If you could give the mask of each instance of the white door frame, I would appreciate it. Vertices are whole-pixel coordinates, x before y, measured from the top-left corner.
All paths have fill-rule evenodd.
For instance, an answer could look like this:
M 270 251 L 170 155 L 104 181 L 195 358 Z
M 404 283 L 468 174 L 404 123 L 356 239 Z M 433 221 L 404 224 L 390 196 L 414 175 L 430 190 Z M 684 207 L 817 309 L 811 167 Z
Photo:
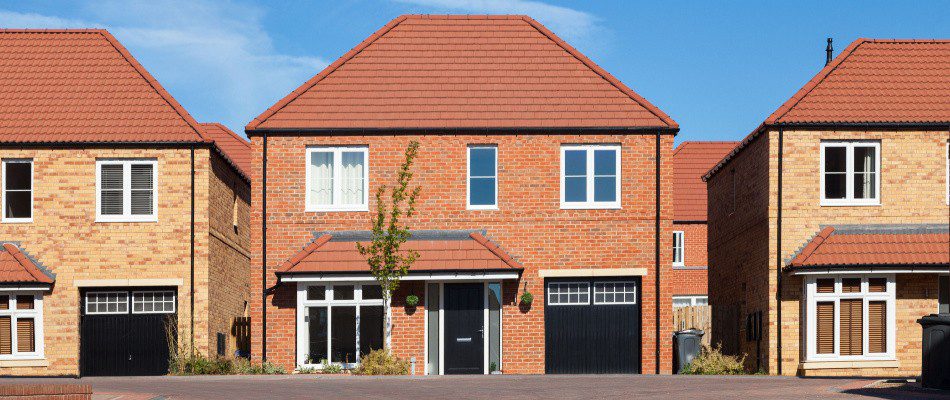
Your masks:
M 444 305 L 444 287 L 446 283 L 483 283 L 483 374 L 489 374 L 489 331 L 490 327 L 489 316 L 489 283 L 496 283 L 495 281 L 471 280 L 460 281 L 458 280 L 446 281 L 427 281 L 425 286 L 426 298 L 428 298 L 428 284 L 433 283 L 438 284 L 439 292 L 439 332 L 438 336 L 439 344 L 439 368 L 438 375 L 444 375 L 445 360 L 444 339 L 444 332 L 445 328 L 444 319 L 445 312 Z M 425 358 L 422 365 L 428 366 L 428 359 L 430 356 L 428 353 L 428 341 L 432 339 L 428 333 L 428 310 L 426 310 L 424 321 L 425 332 L 424 339 Z M 499 349 L 499 359 L 501 359 L 503 348 L 503 344 Z M 499 310 L 502 322 L 504 320 L 502 310 Z M 424 368 L 425 374 L 429 374 L 428 370 Z M 501 287 L 502 281 L 496 281 Z M 501 320 L 499 330 L 501 333 Z

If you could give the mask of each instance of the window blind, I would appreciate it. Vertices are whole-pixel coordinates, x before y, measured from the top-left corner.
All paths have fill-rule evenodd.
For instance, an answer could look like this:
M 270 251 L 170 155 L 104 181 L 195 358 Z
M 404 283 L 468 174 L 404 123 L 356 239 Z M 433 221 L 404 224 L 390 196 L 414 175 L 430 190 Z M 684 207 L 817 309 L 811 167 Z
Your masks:
M 863 341 L 862 337 L 863 317 L 863 300 L 859 299 L 844 299 L 839 302 L 839 309 L 840 318 L 839 322 L 840 338 L 839 350 L 841 355 L 846 356 L 850 356 L 863 355 Z
M 12 354 L 12 335 L 11 316 L 0 316 L 0 354 L 7 355 Z
M 131 182 L 131 215 L 151 215 L 153 212 L 153 165 L 149 164 L 133 164 L 130 166 Z
M 31 353 L 35 351 L 35 345 L 34 340 L 35 336 L 34 331 L 35 322 L 33 318 L 21 318 L 23 317 L 17 319 L 17 351 L 21 353 Z
M 882 353 L 886 352 L 886 334 L 887 330 L 886 315 L 886 302 L 882 301 L 870 301 L 868 304 L 868 352 L 873 353 Z
M 113 164 L 101 165 L 100 176 L 101 181 L 100 186 L 100 213 L 103 215 L 123 215 L 123 165 Z
M 834 328 L 835 323 L 834 320 L 834 302 L 819 302 L 817 305 L 817 354 L 834 354 L 835 333 Z

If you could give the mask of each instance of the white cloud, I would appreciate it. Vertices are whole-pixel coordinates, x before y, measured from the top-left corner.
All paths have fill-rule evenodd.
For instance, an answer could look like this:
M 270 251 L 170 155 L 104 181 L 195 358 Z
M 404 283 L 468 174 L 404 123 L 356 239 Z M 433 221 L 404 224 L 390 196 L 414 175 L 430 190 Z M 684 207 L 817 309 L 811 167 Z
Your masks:
M 113 1 L 90 4 L 81 12 L 82 20 L 46 15 L 0 11 L 0 26 L 11 28 L 53 28 L 102 27 L 109 29 L 130 52 L 201 122 L 220 121 L 242 134 L 244 124 L 326 66 L 328 61 L 315 57 L 288 55 L 277 51 L 261 22 L 262 12 L 256 8 L 230 3 L 213 3 L 206 1 L 178 2 L 154 1 Z
M 524 14 L 528 15 L 544 24 L 558 35 L 568 40 L 583 40 L 589 37 L 598 29 L 596 17 L 588 13 L 565 7 L 553 5 L 538 1 L 526 0 L 394 0 L 398 2 L 457 12 L 488 14 Z

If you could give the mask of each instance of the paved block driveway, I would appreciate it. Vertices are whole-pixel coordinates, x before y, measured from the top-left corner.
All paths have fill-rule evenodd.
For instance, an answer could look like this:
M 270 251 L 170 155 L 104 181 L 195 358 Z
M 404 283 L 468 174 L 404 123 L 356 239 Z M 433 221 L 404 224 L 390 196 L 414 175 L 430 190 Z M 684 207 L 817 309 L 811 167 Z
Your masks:
M 752 376 L 730 377 L 623 375 L 519 376 L 433 377 L 338 377 L 307 375 L 282 376 L 141 377 L 111 378 L 0 379 L 0 384 L 29 383 L 80 383 L 92 385 L 96 399 L 134 400 L 159 398 L 174 399 L 305 399 L 322 398 L 345 399 L 384 399 L 403 398 L 416 400 L 433 398 L 464 399 L 601 399 L 657 398 L 696 399 L 784 399 L 939 398 L 938 393 L 930 391 L 864 388 L 874 381 L 847 379 L 806 379 L 783 377 Z

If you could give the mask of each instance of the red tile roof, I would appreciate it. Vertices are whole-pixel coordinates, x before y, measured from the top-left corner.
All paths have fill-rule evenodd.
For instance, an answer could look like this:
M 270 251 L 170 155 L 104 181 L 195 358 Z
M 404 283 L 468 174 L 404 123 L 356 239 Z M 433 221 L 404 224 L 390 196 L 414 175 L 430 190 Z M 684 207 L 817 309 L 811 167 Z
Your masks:
M 109 32 L 99 29 L 49 30 L 0 29 L 0 142 L 35 143 L 70 142 L 205 142 L 197 123 L 182 107 L 132 56 Z
M 7 242 L 2 244 L 0 248 L 0 284 L 19 283 L 34 283 L 51 284 L 55 281 L 30 259 L 16 244 Z
M 413 264 L 410 272 L 415 271 L 521 271 L 523 268 L 520 263 L 478 232 L 470 232 L 466 237 L 446 238 L 425 238 L 418 240 L 414 237 L 403 245 L 403 250 L 416 250 L 420 256 Z M 308 273 L 369 273 L 366 258 L 357 251 L 355 240 L 334 240 L 334 233 L 326 233 L 321 235 L 282 265 L 276 273 L 281 274 Z
M 236 134 L 225 126 L 219 123 L 200 123 L 206 137 L 213 140 L 215 145 L 228 160 L 240 173 L 246 177 L 250 177 L 251 165 L 251 147 L 249 142 Z
M 672 119 L 536 21 L 526 16 L 510 15 L 404 15 L 393 20 L 249 123 L 245 130 L 269 129 L 451 128 L 588 127 L 620 127 L 679 128 Z
M 950 121 L 950 40 L 885 40 L 857 39 L 793 96 L 766 119 L 765 124 L 792 123 L 945 123 Z
M 673 152 L 673 205 L 675 221 L 707 221 L 707 200 L 706 183 L 702 181 L 702 176 L 725 155 L 736 146 L 738 142 L 689 141 L 681 143 Z
M 945 224 L 941 226 L 918 228 L 912 226 L 903 228 L 851 227 L 836 228 L 829 226 L 820 231 L 794 258 L 789 264 L 790 268 L 817 267 L 853 266 L 861 267 L 926 265 L 931 266 L 950 266 L 950 231 Z
M 705 180 L 712 176 L 770 126 L 782 124 L 823 125 L 867 124 L 898 125 L 935 125 L 943 129 L 950 123 L 950 40 L 858 39 L 852 43 L 761 124 L 741 141 L 739 145 L 705 175 Z

